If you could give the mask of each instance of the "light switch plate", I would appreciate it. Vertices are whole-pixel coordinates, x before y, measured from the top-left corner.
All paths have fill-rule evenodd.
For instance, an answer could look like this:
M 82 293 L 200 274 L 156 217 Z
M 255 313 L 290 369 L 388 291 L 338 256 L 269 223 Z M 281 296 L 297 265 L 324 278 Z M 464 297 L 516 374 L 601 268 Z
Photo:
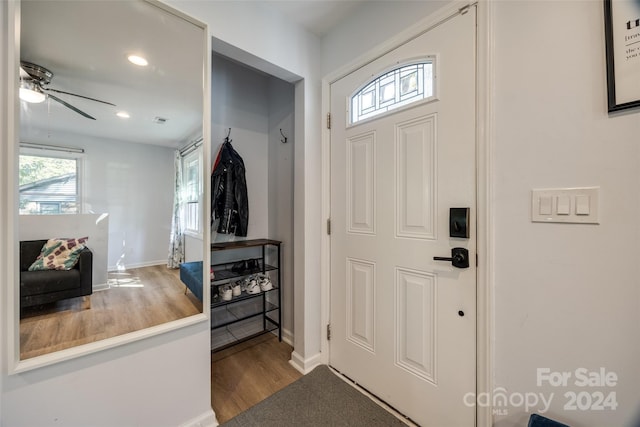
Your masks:
M 536 189 L 532 190 L 532 199 L 531 204 L 532 222 L 584 223 L 589 224 L 599 224 L 599 195 L 600 187 L 584 187 L 578 188 Z M 548 207 L 549 199 L 551 202 L 551 213 Z

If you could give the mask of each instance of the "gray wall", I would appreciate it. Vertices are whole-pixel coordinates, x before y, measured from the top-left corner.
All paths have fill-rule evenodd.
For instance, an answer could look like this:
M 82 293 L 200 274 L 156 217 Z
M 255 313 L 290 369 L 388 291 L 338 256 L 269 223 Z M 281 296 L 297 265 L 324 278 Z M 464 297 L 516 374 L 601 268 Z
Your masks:
M 212 164 L 230 127 L 232 145 L 242 157 L 245 164 L 249 205 L 249 226 L 247 239 L 268 238 L 282 241 L 283 288 L 283 328 L 286 337 L 291 337 L 293 332 L 293 189 L 294 182 L 293 169 L 295 140 L 294 135 L 294 85 L 247 67 L 214 53 L 212 63 Z M 214 252 L 213 264 L 230 259 L 257 256 L 255 251 Z M 233 235 L 221 235 L 212 230 L 212 241 L 245 240 Z M 288 144 L 281 143 L 280 128 L 288 137 Z

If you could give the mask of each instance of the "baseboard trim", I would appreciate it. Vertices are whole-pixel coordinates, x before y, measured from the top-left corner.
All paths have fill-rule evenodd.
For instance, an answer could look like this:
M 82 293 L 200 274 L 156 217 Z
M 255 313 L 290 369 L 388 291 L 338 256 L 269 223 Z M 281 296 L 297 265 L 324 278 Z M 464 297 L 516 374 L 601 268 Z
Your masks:
M 149 261 L 137 263 L 126 263 L 125 265 L 126 269 L 130 269 L 137 268 L 154 266 L 161 265 L 166 265 L 167 261 L 168 260 L 156 260 L 154 261 Z M 118 271 L 118 267 L 114 265 L 115 266 L 109 266 L 108 268 L 108 272 L 116 272 Z
M 283 341 L 292 347 L 294 347 L 294 338 L 292 332 L 286 329 L 282 329 L 282 341 Z
M 316 367 L 323 364 L 322 358 L 322 354 L 318 353 L 310 358 L 305 359 L 298 354 L 295 350 L 291 355 L 289 362 L 294 368 L 304 375 L 310 372 Z
M 214 412 L 211 408 L 210 410 L 180 425 L 180 427 L 215 427 L 219 425 Z
M 101 284 L 93 285 L 92 291 L 94 292 L 101 291 L 109 289 L 109 285 L 106 283 Z

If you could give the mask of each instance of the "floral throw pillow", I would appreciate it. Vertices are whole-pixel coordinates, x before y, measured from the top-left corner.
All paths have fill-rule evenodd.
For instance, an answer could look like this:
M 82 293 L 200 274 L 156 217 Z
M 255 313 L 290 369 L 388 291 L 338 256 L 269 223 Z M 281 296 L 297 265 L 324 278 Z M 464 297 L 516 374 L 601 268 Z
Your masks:
M 70 239 L 56 238 L 48 240 L 43 247 L 40 254 L 29 268 L 29 271 L 44 270 L 69 270 L 75 266 L 78 261 L 80 253 L 85 247 L 88 237 L 82 237 L 84 238 Z

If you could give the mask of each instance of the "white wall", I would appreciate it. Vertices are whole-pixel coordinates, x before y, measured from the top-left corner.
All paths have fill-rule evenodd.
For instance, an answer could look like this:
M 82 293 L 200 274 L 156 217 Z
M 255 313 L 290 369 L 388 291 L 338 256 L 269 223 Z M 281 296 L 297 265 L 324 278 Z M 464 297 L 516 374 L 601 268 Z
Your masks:
M 295 309 L 293 302 L 293 295 L 294 291 L 293 278 L 294 253 L 293 249 L 294 233 L 294 202 L 293 198 L 294 190 L 294 159 L 296 142 L 294 138 L 294 86 L 282 80 L 275 78 L 270 78 L 268 87 L 269 97 L 269 169 L 268 174 L 269 214 L 268 237 L 282 242 L 281 249 L 282 266 L 281 271 L 283 284 L 282 299 L 282 316 L 283 330 L 288 334 L 294 334 L 293 326 L 293 313 Z M 282 143 L 283 138 L 279 130 L 287 137 L 287 143 Z
M 493 142 L 495 237 L 495 332 L 495 386 L 514 392 L 556 393 L 548 415 L 574 427 L 630 425 L 630 417 L 640 409 L 640 342 L 637 338 L 640 324 L 640 297 L 638 253 L 640 246 L 640 194 L 637 189 L 640 178 L 640 111 L 610 118 L 606 111 L 606 81 L 602 1 L 549 2 L 519 1 L 515 2 L 495 2 L 495 138 Z M 574 186 L 601 186 L 601 225 L 539 224 L 530 222 L 530 189 Z M 614 388 L 583 388 L 572 386 L 575 374 L 567 387 L 537 387 L 536 368 L 573 372 L 581 366 L 595 371 L 602 367 L 617 374 L 619 381 Z M 566 391 L 616 391 L 619 407 L 614 411 L 563 411 Z M 501 427 L 523 425 L 526 415 L 521 408 L 508 408 L 508 415 L 495 424 Z
M 350 63 L 366 52 L 386 41 L 450 2 L 445 0 L 423 1 L 415 1 L 397 0 L 395 1 L 382 1 L 368 2 L 367 7 L 359 9 L 332 29 L 322 40 L 322 66 L 323 76 L 328 74 Z
M 73 426 L 134 424 L 140 426 L 180 425 L 208 413 L 210 388 L 209 331 L 205 324 L 200 324 L 68 362 L 38 369 L 30 374 L 8 376 L 6 363 L 2 363 L 2 389 L 2 426 L 39 425 L 43 419 L 50 425 L 56 418 L 59 425 Z M 318 314 L 310 312 L 308 317 L 305 309 L 319 301 L 319 215 L 320 171 L 317 164 L 320 158 L 320 124 L 319 41 L 284 17 L 255 7 L 248 2 L 188 2 L 172 1 L 170 3 L 208 24 L 212 34 L 270 63 L 304 78 L 296 87 L 296 140 L 299 146 L 295 153 L 296 173 L 306 175 L 306 179 L 296 179 L 296 231 L 295 252 L 301 255 L 295 273 L 300 292 L 295 292 L 300 315 L 296 320 L 307 334 L 308 340 L 296 338 L 296 349 L 303 361 L 317 353 L 320 347 L 320 323 Z M 3 218 L 11 218 L 11 207 L 7 205 L 8 189 L 3 186 L 0 202 Z M 11 46 L 13 30 L 3 23 L 0 39 Z M 5 154 L 12 134 L 3 126 L 1 152 Z M 11 109 L 0 109 L 1 123 L 12 122 Z M 0 259 L 11 261 L 10 245 L 3 244 Z M 6 67 L 1 67 L 0 76 L 9 88 L 10 79 Z M 6 156 L 1 158 L 1 171 L 13 170 Z M 11 236 L 10 230 L 2 226 L 2 235 Z M 3 345 L 6 349 L 6 329 L 2 329 Z M 8 2 L 0 2 L 3 11 L 9 7 Z M 2 296 L 6 297 L 6 286 L 2 286 Z M 1 174 L 0 180 L 6 180 L 6 174 Z
M 492 291 L 494 298 L 494 387 L 506 389 L 507 397 L 514 393 L 555 393 L 548 415 L 574 427 L 629 426 L 640 409 L 640 371 L 636 362 L 640 359 L 640 343 L 637 339 L 640 322 L 640 294 L 638 265 L 640 198 L 637 188 L 640 178 L 640 111 L 609 117 L 606 112 L 606 85 L 602 2 L 590 1 L 553 2 L 505 1 L 493 2 L 494 46 L 495 139 L 491 140 L 493 236 L 495 252 L 492 262 L 495 275 Z M 369 26 L 391 15 L 388 4 L 373 4 L 360 14 L 340 26 L 323 40 L 323 70 L 337 70 L 370 48 L 424 17 L 428 6 L 416 4 L 395 12 L 379 36 Z M 530 189 L 542 187 L 601 186 L 601 225 L 535 224 L 530 221 Z M 619 405 L 615 411 L 564 411 L 566 392 L 615 391 Z M 614 388 L 583 388 L 574 386 L 576 368 L 615 372 L 619 380 Z M 529 415 L 522 407 L 496 407 L 495 426 L 525 426 Z M 536 368 L 570 372 L 574 375 L 566 387 L 537 387 Z M 397 21 L 397 17 L 406 17 L 405 25 Z
M 85 136 L 52 132 L 51 136 L 34 137 L 25 142 L 81 148 L 85 150 L 82 156 L 82 181 L 83 208 L 85 213 L 109 213 L 109 230 L 108 267 L 110 271 L 115 269 L 118 262 L 128 268 L 165 263 L 167 259 L 173 204 L 174 150 L 149 144 L 142 144 L 96 138 L 89 139 Z
M 239 237 L 219 234 L 212 228 L 212 241 L 222 241 L 264 238 L 268 233 L 269 196 L 268 191 L 268 125 L 269 113 L 268 90 L 268 77 L 215 54 L 212 59 L 212 106 L 211 111 L 212 153 L 211 151 L 212 166 L 230 127 L 231 129 L 231 144 L 243 159 L 245 166 L 245 173 L 249 203 L 249 220 L 247 237 Z
M 321 203 L 321 125 L 322 121 L 321 96 L 320 42 L 318 38 L 295 24 L 288 17 L 272 8 L 266 2 L 244 1 L 217 1 L 212 3 L 193 0 L 172 0 L 167 2 L 209 24 L 210 34 L 223 44 L 232 47 L 232 53 L 254 67 L 290 82 L 295 82 L 295 140 L 297 141 L 294 160 L 295 170 L 294 199 L 294 252 L 297 256 L 294 261 L 295 312 L 294 321 L 296 332 L 294 358 L 299 369 L 311 368 L 320 354 L 322 329 L 320 315 L 320 269 Z
M 80 358 L 21 374 L 3 377 L 3 410 L 0 425 L 8 427 L 85 426 L 106 427 L 124 426 L 176 427 L 200 416 L 210 407 L 210 355 L 207 337 L 209 333 L 207 324 L 202 324 Z
M 19 275 L 8 275 L 0 275 L 0 306 L 2 310 L 0 317 L 0 393 L 0 426 L 5 413 L 4 392 L 6 380 L 7 365 L 9 356 L 7 347 L 8 341 L 8 329 L 9 319 L 7 315 L 9 304 L 9 288 L 7 280 L 15 280 Z M 17 209 L 9 203 L 9 195 L 16 193 L 6 173 L 0 173 L 0 242 L 8 242 L 17 239 L 17 234 L 8 224 L 17 218 Z M 15 173 L 15 167 L 11 169 L 9 158 L 13 159 L 8 141 L 15 140 L 17 131 L 11 131 L 18 123 L 16 109 L 8 106 L 0 111 L 0 165 L 5 172 Z M 8 36 L 16 31 L 13 7 L 4 2 L 0 6 L 0 57 L 8 60 L 12 58 L 17 62 L 18 54 L 14 48 L 14 40 Z M 0 245 L 0 272 L 6 272 L 19 267 L 18 243 L 14 243 L 10 252 L 7 245 Z M 0 100 L 6 100 L 14 89 L 16 74 L 11 72 L 6 66 L 0 66 Z M 13 307 L 17 307 L 18 303 L 14 300 Z
M 109 251 L 108 264 L 110 270 L 114 269 L 117 263 L 122 263 L 126 268 L 163 263 L 167 260 L 173 203 L 174 150 L 151 145 L 102 140 L 70 139 L 68 143 L 85 149 L 84 165 L 85 185 L 84 189 L 86 212 L 109 213 L 110 217 L 109 232 Z

